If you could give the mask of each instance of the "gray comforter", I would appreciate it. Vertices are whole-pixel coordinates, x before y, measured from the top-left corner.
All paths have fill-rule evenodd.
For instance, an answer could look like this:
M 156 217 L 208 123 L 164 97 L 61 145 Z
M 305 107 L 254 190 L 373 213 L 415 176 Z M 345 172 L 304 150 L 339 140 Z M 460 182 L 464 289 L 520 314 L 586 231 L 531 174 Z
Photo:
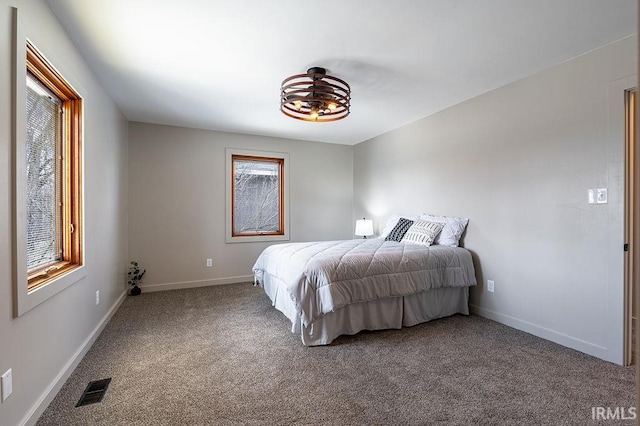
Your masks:
M 384 298 L 403 296 L 441 287 L 463 287 L 476 285 L 473 262 L 469 250 L 457 247 L 433 246 L 428 247 L 374 239 L 277 244 L 267 247 L 258 258 L 253 268 L 256 283 L 261 284 L 265 273 L 281 281 L 286 287 L 300 314 L 305 327 L 318 317 L 349 304 Z

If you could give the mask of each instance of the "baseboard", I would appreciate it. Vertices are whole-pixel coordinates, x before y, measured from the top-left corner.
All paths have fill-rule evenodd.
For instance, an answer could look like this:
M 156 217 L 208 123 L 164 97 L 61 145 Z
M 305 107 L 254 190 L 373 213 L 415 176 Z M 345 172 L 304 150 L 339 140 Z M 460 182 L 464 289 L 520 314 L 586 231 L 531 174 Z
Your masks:
M 143 292 L 151 292 L 172 290 L 192 288 L 211 286 L 228 284 L 249 282 L 253 282 L 255 276 L 251 275 L 246 276 L 241 276 L 213 279 L 180 282 L 142 285 L 139 286 Z
M 125 299 L 127 293 L 124 291 L 114 304 L 97 325 L 83 343 L 58 374 L 21 422 L 20 426 L 33 426 L 48 406 L 53 400 L 64 384 L 73 372 L 79 363 L 86 354 L 102 331 L 118 309 Z
M 469 304 L 470 312 L 475 314 L 525 332 L 561 345 L 593 356 L 609 362 L 607 348 L 563 334 L 517 318 L 473 305 Z

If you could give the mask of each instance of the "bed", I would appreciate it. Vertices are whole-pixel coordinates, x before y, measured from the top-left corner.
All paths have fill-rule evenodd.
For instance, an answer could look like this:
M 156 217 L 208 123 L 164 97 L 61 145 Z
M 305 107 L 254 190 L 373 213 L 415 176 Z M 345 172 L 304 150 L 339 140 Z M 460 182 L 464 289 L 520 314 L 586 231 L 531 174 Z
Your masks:
M 282 312 L 292 322 L 292 332 L 301 336 L 303 344 L 309 346 L 330 344 L 339 335 L 352 335 L 364 330 L 397 329 L 460 313 L 468 315 L 468 303 L 469 287 L 476 284 L 474 268 L 470 252 L 464 248 L 441 245 L 427 246 L 377 238 L 371 239 L 278 244 L 267 247 L 259 256 L 253 268 L 255 284 L 263 288 L 275 308 Z

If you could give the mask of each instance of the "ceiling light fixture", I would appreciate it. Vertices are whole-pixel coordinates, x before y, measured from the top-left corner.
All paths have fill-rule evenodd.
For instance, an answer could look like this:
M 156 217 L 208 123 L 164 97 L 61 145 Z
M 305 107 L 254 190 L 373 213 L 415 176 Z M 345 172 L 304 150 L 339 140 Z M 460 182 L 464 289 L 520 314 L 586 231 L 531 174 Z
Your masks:
M 300 120 L 316 122 L 328 122 L 343 119 L 350 113 L 350 86 L 344 81 L 332 76 L 327 75 L 327 69 L 320 67 L 312 67 L 307 70 L 307 74 L 299 74 L 286 78 L 281 85 L 281 92 L 280 109 L 285 115 Z

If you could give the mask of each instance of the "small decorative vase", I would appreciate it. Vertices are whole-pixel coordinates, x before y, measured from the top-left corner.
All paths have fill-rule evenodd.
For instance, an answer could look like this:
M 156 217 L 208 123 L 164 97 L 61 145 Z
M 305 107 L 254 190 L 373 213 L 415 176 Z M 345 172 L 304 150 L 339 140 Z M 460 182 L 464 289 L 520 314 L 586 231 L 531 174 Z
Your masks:
M 137 285 L 133 287 L 130 292 L 130 295 L 135 296 L 141 294 L 141 290 Z

